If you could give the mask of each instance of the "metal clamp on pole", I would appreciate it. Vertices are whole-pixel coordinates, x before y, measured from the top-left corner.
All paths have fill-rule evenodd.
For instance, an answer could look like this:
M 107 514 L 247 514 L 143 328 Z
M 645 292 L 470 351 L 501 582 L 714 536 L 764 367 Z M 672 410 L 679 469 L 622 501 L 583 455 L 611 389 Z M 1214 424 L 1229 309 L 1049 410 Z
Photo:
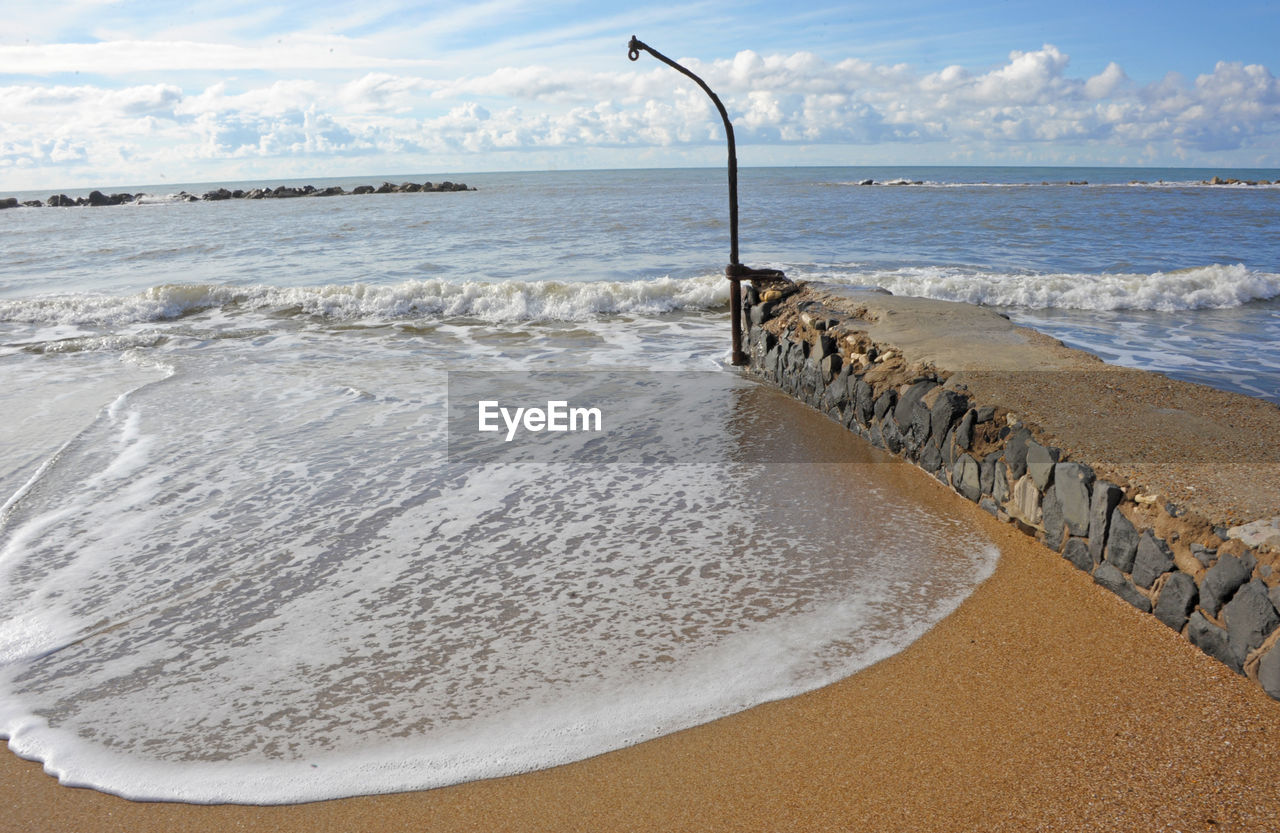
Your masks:
M 741 280 L 750 280 L 755 285 L 778 282 L 791 283 L 782 271 L 771 269 L 756 269 L 745 266 L 739 261 L 736 147 L 733 128 L 725 107 L 719 98 L 699 76 L 632 36 L 628 46 L 628 56 L 631 61 L 637 61 L 642 50 L 694 81 L 710 98 L 718 110 L 725 128 L 728 148 L 728 175 L 730 234 L 731 238 L 730 261 L 724 272 L 731 283 L 732 363 L 739 366 L 748 364 L 748 358 L 742 349 Z

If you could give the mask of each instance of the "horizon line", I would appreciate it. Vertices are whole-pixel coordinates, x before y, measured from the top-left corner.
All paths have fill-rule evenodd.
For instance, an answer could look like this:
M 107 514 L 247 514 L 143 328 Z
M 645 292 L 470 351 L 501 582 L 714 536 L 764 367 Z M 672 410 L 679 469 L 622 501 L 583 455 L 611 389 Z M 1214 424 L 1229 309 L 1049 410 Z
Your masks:
M 1168 165 L 1122 165 L 1118 164 L 1074 165 L 951 163 L 943 164 L 919 163 L 890 163 L 885 164 L 831 165 L 740 165 L 739 170 L 820 169 L 860 170 L 901 168 L 984 169 L 1110 170 L 1153 170 L 1235 172 L 1248 171 L 1270 171 L 1280 175 L 1280 167 L 1247 167 Z M 228 178 L 197 181 L 176 180 L 137 184 L 83 186 L 71 186 L 13 189 L 0 188 L 0 197 L 49 192 L 53 195 L 87 192 L 148 188 L 181 188 L 185 186 L 219 186 L 270 182 L 278 184 L 364 179 L 389 182 L 393 179 L 404 181 L 427 176 L 439 177 L 445 173 L 411 173 L 356 174 L 318 177 L 290 177 L 277 179 L 253 177 L 236 179 Z M 614 171 L 623 172 L 660 171 L 725 171 L 725 165 L 671 165 L 661 166 L 514 169 L 487 171 L 473 170 L 446 174 L 450 177 L 588 173 Z

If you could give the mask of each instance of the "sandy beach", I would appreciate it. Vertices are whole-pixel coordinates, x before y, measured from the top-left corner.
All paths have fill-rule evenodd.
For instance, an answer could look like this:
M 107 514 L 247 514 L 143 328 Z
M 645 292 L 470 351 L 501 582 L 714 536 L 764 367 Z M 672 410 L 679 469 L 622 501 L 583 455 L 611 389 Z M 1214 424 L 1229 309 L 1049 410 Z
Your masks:
M 208 806 L 131 802 L 92 791 L 61 787 L 36 764 L 6 754 L 0 767 L 5 807 L 0 829 L 7 831 L 607 831 L 855 831 L 1104 830 L 1259 831 L 1280 829 L 1280 806 L 1274 780 L 1258 774 L 1280 771 L 1280 705 L 1149 616 L 1144 616 L 1037 543 L 998 522 L 918 471 L 897 462 L 921 501 L 940 502 L 985 531 L 1003 552 L 998 569 L 957 611 L 905 651 L 833 686 L 589 760 L 536 773 L 423 792 L 358 798 L 284 807 Z

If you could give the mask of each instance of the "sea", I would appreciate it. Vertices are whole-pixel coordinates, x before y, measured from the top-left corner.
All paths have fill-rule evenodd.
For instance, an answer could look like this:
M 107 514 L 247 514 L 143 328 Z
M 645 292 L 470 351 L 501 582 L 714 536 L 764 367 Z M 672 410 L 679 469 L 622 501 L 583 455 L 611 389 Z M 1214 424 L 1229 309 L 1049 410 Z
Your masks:
M 993 571 L 999 552 L 965 514 L 911 499 L 911 476 L 838 426 L 729 365 L 727 183 L 722 168 L 373 176 L 330 180 L 124 185 L 100 190 L 147 195 L 124 206 L 0 210 L 0 731 L 13 751 L 62 780 L 139 800 L 279 804 L 438 786 L 544 768 L 600 754 L 828 684 L 902 650 L 955 608 Z M 1276 182 L 1280 172 L 1142 168 L 743 168 L 740 172 L 742 261 L 791 276 L 985 305 L 1102 358 L 1280 403 L 1280 185 L 1207 185 L 1213 177 Z M 180 193 L 284 185 L 344 186 L 451 179 L 475 191 L 189 202 Z M 562 424 L 578 405 L 618 431 Z M 88 188 L 0 196 L 87 195 Z

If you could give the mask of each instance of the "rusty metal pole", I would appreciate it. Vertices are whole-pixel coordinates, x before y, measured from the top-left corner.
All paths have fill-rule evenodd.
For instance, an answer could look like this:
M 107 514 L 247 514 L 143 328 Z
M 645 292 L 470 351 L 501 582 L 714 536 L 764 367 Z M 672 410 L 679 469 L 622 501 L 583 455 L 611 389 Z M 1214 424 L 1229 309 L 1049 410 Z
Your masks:
M 776 270 L 752 269 L 742 265 L 739 259 L 736 147 L 733 128 L 725 107 L 719 98 L 700 77 L 637 39 L 634 35 L 628 45 L 628 58 L 637 62 L 641 49 L 692 80 L 707 94 L 715 105 L 722 119 L 726 133 L 728 149 L 728 177 L 730 232 L 730 262 L 725 271 L 731 284 L 732 352 L 732 364 L 739 366 L 748 364 L 749 360 L 742 347 L 741 280 L 746 279 L 754 281 L 788 281 L 782 273 Z

